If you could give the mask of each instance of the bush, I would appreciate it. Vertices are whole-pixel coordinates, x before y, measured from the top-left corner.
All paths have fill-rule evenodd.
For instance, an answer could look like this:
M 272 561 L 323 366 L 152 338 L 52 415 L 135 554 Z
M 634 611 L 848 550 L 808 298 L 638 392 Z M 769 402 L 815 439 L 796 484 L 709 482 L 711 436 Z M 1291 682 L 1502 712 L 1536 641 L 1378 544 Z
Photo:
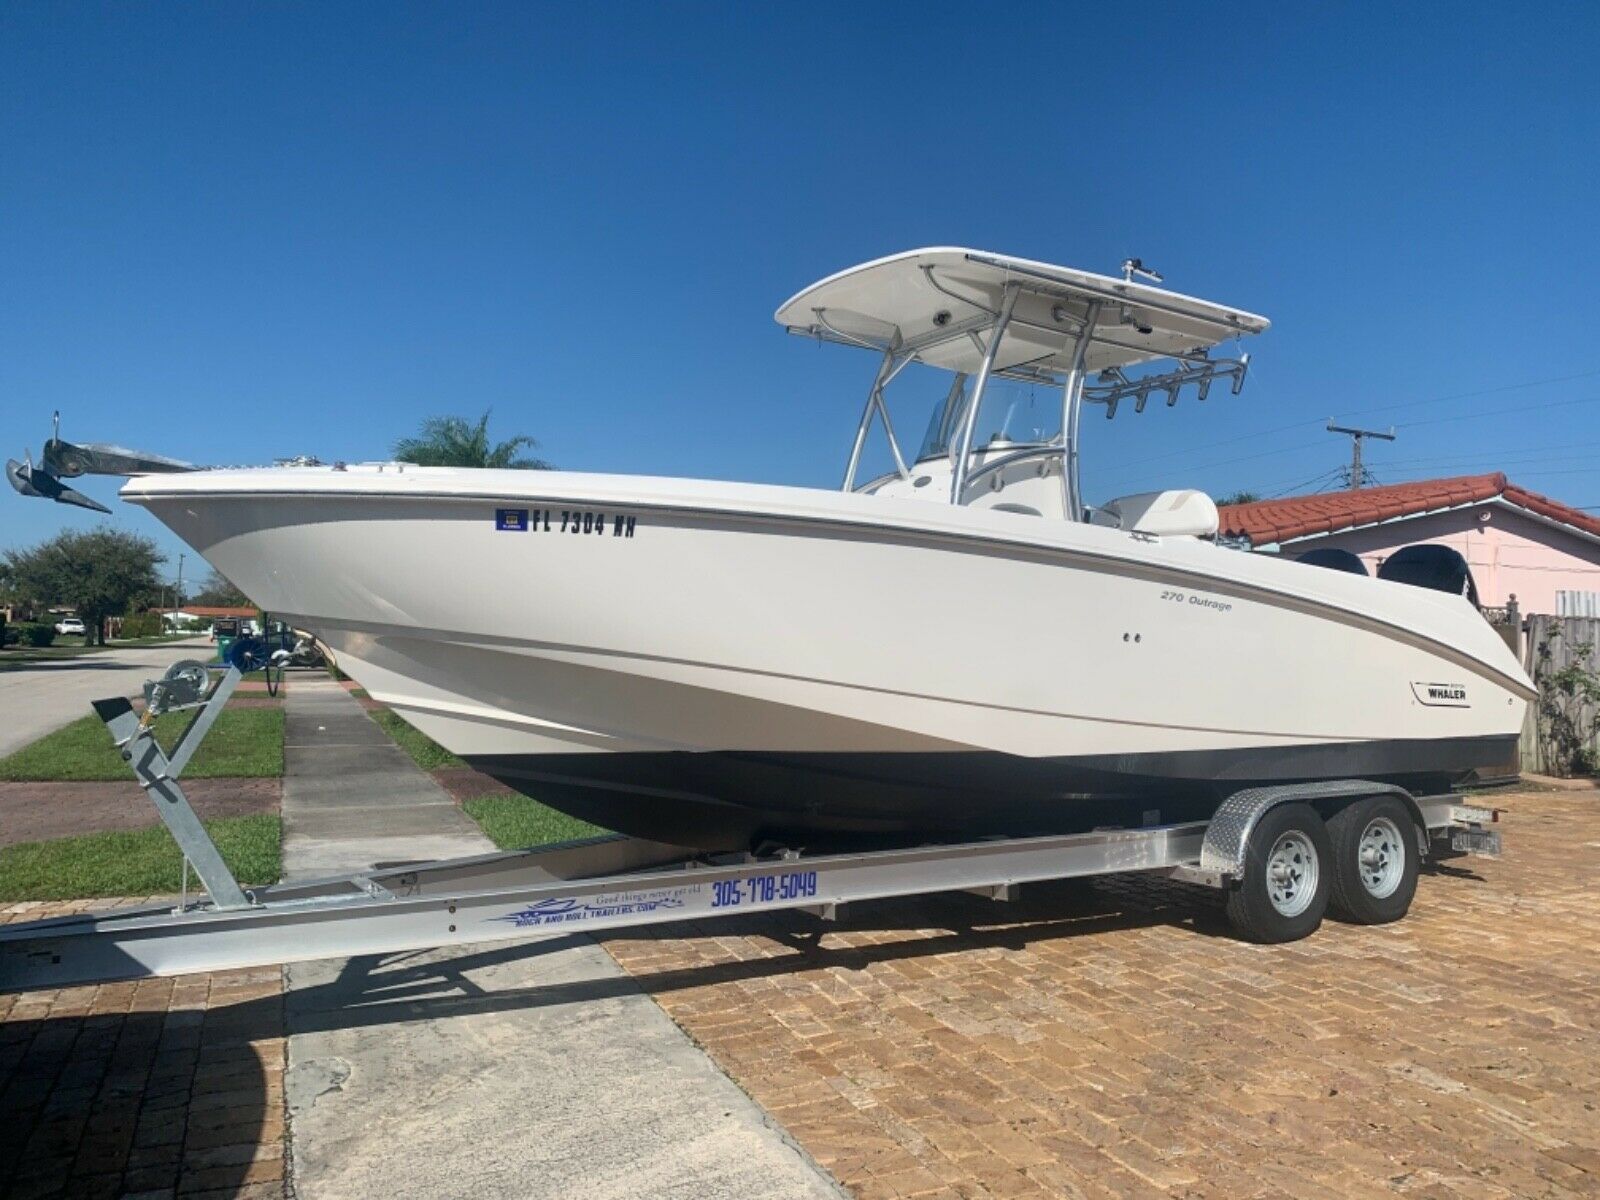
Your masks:
M 1539 734 L 1544 760 L 1557 775 L 1593 773 L 1596 763 L 1592 745 L 1600 735 L 1600 674 L 1589 666 L 1595 655 L 1594 643 L 1572 643 L 1567 646 L 1568 664 L 1558 670 L 1553 669 L 1553 646 L 1564 632 L 1557 624 L 1538 647 L 1534 674 L 1539 690 L 1537 713 Z
M 56 635 L 53 625 L 39 623 L 21 625 L 20 630 L 20 644 L 30 647 L 39 648 L 48 647 L 52 645 Z
M 130 615 L 124 618 L 121 625 L 120 637 L 127 639 L 157 636 L 163 632 L 163 623 L 160 614 L 152 612 L 144 612 Z

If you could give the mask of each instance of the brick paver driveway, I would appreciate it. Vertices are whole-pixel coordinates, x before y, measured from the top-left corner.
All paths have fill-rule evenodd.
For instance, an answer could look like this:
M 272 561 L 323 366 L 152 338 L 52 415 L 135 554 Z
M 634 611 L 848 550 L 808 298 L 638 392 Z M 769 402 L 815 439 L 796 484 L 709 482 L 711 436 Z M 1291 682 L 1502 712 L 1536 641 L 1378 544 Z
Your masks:
M 1104 1196 L 1357 1197 L 1384 1191 L 1418 1197 L 1600 1196 L 1600 792 L 1508 797 L 1504 860 L 1459 859 L 1423 878 L 1412 914 L 1398 925 L 1367 929 L 1328 922 L 1312 939 L 1282 948 L 1242 945 L 1190 892 L 1167 885 L 1034 888 L 1014 907 L 963 896 L 865 906 L 819 940 L 807 918 L 785 914 L 607 941 L 613 954 L 761 1105 L 862 1200 L 893 1196 Z

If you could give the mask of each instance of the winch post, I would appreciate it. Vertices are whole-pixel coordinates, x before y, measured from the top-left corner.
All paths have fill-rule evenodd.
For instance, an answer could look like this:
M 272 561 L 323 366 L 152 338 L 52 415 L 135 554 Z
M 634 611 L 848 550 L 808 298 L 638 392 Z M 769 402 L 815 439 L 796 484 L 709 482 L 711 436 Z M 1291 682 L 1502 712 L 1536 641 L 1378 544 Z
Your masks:
M 242 678 L 242 674 L 237 667 L 230 666 L 211 694 L 181 735 L 168 759 L 167 775 L 173 779 L 180 775 L 200 743 L 209 731 Z
M 250 903 L 176 780 L 201 740 L 209 730 L 242 677 L 238 668 L 231 665 L 180 737 L 170 758 L 155 739 L 153 724 L 142 722 L 126 697 L 95 701 L 93 706 L 184 856 L 191 863 L 217 909 L 250 908 Z

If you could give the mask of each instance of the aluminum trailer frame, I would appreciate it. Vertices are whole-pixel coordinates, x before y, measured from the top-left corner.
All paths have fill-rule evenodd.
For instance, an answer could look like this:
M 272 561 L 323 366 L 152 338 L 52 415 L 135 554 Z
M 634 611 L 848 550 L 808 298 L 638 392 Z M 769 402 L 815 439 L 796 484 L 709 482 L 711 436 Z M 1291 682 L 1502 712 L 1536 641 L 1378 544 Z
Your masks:
M 390 866 L 362 874 L 252 889 L 239 887 L 182 793 L 176 777 L 240 678 L 235 666 L 205 696 L 184 692 L 175 706 L 199 711 L 169 757 L 126 701 L 101 701 L 95 707 L 209 894 L 202 900 L 0 926 L 0 992 L 529 938 L 800 908 L 827 919 L 855 901 L 968 890 L 1006 901 L 1022 883 L 1133 872 L 1156 872 L 1218 889 L 1238 880 L 1251 830 L 1263 814 L 1282 802 L 1370 795 L 1398 790 L 1365 781 L 1255 789 L 1233 795 L 1210 821 L 846 853 L 715 854 L 617 835 L 477 857 Z M 1498 852 L 1497 814 L 1448 796 L 1416 799 L 1402 793 L 1427 841 L 1448 834 L 1456 848 Z M 152 685 L 150 709 L 163 708 L 162 681 Z

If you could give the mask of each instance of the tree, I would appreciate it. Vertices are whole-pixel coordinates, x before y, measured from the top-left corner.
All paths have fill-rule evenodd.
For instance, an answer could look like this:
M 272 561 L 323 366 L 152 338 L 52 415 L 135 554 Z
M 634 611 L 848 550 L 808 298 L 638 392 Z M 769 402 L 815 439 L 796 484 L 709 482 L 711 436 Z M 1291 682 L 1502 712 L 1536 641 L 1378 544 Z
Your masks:
M 67 531 L 33 548 L 5 552 L 3 573 L 12 589 L 41 604 L 71 605 L 85 622 L 87 643 L 100 643 L 105 618 L 125 613 L 132 601 L 151 594 L 159 587 L 157 568 L 165 559 L 152 539 L 103 526 L 88 532 Z
M 1218 507 L 1222 507 L 1255 503 L 1263 499 L 1259 494 L 1245 490 L 1240 490 L 1220 498 L 1215 501 Z
M 219 572 L 213 569 L 209 574 L 200 588 L 187 598 L 188 602 L 205 606 L 228 607 L 246 607 L 253 606 L 253 602 L 238 588 Z
M 393 454 L 397 460 L 418 465 L 483 468 L 550 469 L 550 463 L 520 453 L 536 448 L 538 443 L 530 436 L 520 434 L 494 444 L 490 443 L 487 429 L 490 411 L 486 410 L 475 424 L 465 418 L 456 416 L 433 417 L 424 421 L 419 436 L 401 439 L 394 445 Z

